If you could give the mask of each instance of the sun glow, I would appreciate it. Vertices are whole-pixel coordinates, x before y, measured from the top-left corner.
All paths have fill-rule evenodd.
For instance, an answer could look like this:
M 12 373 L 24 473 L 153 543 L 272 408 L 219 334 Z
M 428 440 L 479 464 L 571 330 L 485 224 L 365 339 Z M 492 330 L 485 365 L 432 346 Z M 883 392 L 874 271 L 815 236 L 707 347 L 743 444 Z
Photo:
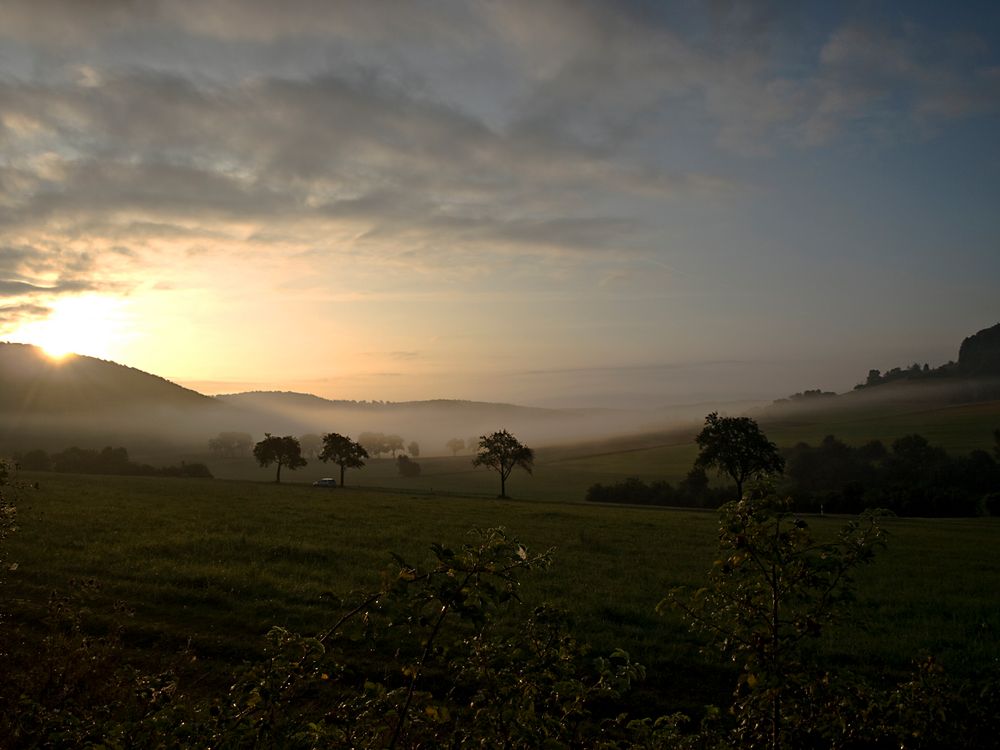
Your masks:
M 52 313 L 46 319 L 26 324 L 19 329 L 13 340 L 38 346 L 52 359 L 60 360 L 72 353 L 87 355 L 112 360 L 114 351 L 124 338 L 123 301 L 114 298 L 97 296 L 84 296 L 59 300 L 52 305 Z

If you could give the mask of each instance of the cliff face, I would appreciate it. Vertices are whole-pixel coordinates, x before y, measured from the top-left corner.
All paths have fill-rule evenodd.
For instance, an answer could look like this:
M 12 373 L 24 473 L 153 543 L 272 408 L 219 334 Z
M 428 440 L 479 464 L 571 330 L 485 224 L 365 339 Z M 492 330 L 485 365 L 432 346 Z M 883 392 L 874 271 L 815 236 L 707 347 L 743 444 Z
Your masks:
M 1000 376 L 1000 323 L 992 327 L 982 330 L 971 336 L 964 339 L 960 347 L 958 367 L 960 375 L 967 377 Z

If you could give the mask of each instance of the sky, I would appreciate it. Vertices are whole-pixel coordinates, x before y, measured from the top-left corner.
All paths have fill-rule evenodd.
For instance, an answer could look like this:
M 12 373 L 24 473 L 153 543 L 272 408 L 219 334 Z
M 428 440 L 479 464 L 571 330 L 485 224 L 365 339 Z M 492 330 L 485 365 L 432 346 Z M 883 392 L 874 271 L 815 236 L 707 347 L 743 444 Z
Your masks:
M 0 338 L 112 359 L 210 394 L 272 388 L 361 401 L 460 398 L 553 406 L 635 407 L 725 399 L 770 399 L 808 388 L 847 391 L 871 369 L 955 359 L 961 339 L 1000 320 L 1000 4 L 920 2 L 590 2 L 230 0 L 8 0 L 0 5 Z

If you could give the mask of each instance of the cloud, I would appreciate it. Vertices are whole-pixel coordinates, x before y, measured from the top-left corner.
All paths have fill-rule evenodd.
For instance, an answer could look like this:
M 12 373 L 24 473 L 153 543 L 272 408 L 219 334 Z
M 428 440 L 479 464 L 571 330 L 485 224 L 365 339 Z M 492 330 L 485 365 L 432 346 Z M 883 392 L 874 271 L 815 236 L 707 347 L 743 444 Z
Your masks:
M 18 303 L 20 304 L 0 305 L 0 334 L 7 334 L 15 331 L 22 325 L 47 318 L 53 310 L 45 305 L 30 303 Z M 0 290 L 0 299 L 3 294 Z
M 946 38 L 918 21 L 907 25 L 860 21 L 841 9 L 815 24 L 793 4 L 720 2 L 682 5 L 608 2 L 450 2 L 433 7 L 409 2 L 361 3 L 170 0 L 11 2 L 0 6 L 0 38 L 5 39 L 0 114 L 0 278 L 8 296 L 25 297 L 132 288 L 139 268 L 158 273 L 157 288 L 183 289 L 175 269 L 223 256 L 246 266 L 289 261 L 311 271 L 337 263 L 365 280 L 398 274 L 428 281 L 502 274 L 520 263 L 542 277 L 592 261 L 602 289 L 630 288 L 652 259 L 671 259 L 662 232 L 670 221 L 690 219 L 678 206 L 728 199 L 744 189 L 742 156 L 767 158 L 788 148 L 835 147 L 843 138 L 925 137 L 950 121 L 998 109 L 1000 77 L 988 40 Z
M 992 74 L 993 68 L 980 64 L 977 44 L 967 41 L 962 45 L 949 44 L 947 38 L 911 27 L 896 31 L 868 24 L 848 23 L 833 31 L 819 52 L 817 72 L 811 84 L 813 96 L 811 109 L 801 128 L 805 143 L 812 145 L 828 143 L 850 127 L 861 127 L 867 132 L 888 132 L 911 139 L 926 137 L 947 121 L 1000 110 L 1000 78 Z
M 422 98 L 364 71 L 297 80 L 266 78 L 229 83 L 195 82 L 174 74 L 135 70 L 42 82 L 0 81 L 0 97 L 10 102 L 4 122 L 32 122 L 30 129 L 7 128 L 3 137 L 21 167 L 6 177 L 20 186 L 0 208 L 0 228 L 10 233 L 55 232 L 74 241 L 92 235 L 114 238 L 119 252 L 133 254 L 158 242 L 188 254 L 247 241 L 312 244 L 338 223 L 360 248 L 400 246 L 431 248 L 424 262 L 448 265 L 462 243 L 543 253 L 617 247 L 624 233 L 636 231 L 643 219 L 622 206 L 624 194 L 657 201 L 684 194 L 717 193 L 731 188 L 724 178 L 689 172 L 674 173 L 648 164 L 632 164 L 605 150 L 528 128 L 498 129 L 442 103 Z

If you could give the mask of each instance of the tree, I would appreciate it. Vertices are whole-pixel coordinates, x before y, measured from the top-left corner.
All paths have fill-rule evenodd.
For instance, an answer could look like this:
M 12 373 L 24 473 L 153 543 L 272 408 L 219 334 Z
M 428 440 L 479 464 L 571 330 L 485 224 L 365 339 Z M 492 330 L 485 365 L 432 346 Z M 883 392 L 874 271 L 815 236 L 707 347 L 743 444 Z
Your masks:
M 277 469 L 275 482 L 280 484 L 281 467 L 285 466 L 292 470 L 305 466 L 308 462 L 301 456 L 301 447 L 299 441 L 294 436 L 285 436 L 281 437 L 273 436 L 269 433 L 265 433 L 265 438 L 254 446 L 253 455 L 262 468 L 277 463 Z
M 760 429 L 755 420 L 747 417 L 720 417 L 716 411 L 706 417 L 705 426 L 695 440 L 701 451 L 694 464 L 697 468 L 714 468 L 721 474 L 725 474 L 732 478 L 736 485 L 738 497 L 742 497 L 745 482 L 749 479 L 783 473 L 784 460 L 779 453 L 775 444 L 769 441 Z
M 460 438 L 453 438 L 448 440 L 446 444 L 447 448 L 452 451 L 453 455 L 457 455 L 458 452 L 465 449 L 466 445 L 465 441 Z
M 415 441 L 411 441 L 407 447 L 410 456 L 414 458 L 419 457 L 420 453 L 420 449 L 419 444 Z
M 816 541 L 806 521 L 787 512 L 788 504 L 769 492 L 753 490 L 740 499 L 720 508 L 719 559 L 710 572 L 708 584 L 696 590 L 677 588 L 657 608 L 662 612 L 670 606 L 681 611 L 693 629 L 705 634 L 712 645 L 741 667 L 732 713 L 737 719 L 735 747 L 807 747 L 810 734 L 844 721 L 839 704 L 827 700 L 831 676 L 811 662 L 816 652 L 804 645 L 822 634 L 823 627 L 840 619 L 853 597 L 855 571 L 872 561 L 876 549 L 884 546 L 884 534 L 875 515 L 867 514 L 847 523 L 833 543 Z
M 420 475 L 421 471 L 420 464 L 412 460 L 406 454 L 401 454 L 396 460 L 398 470 L 400 475 L 404 477 L 415 477 Z
M 389 451 L 384 433 L 378 432 L 364 432 L 359 435 L 357 443 L 363 447 L 370 455 L 379 458 L 381 454 Z
M 385 435 L 384 442 L 385 449 L 390 452 L 394 459 L 396 456 L 396 452 L 404 449 L 404 441 L 402 437 L 394 434 Z
M 501 492 L 499 497 L 506 498 L 505 485 L 507 479 L 515 467 L 519 466 L 530 474 L 532 473 L 534 454 L 533 450 L 525 446 L 506 430 L 502 430 L 479 437 L 479 446 L 478 453 L 472 462 L 474 466 L 484 465 L 498 472 L 501 483 Z
M 344 436 L 337 433 L 328 433 L 323 436 L 323 448 L 319 456 L 323 462 L 332 461 L 340 466 L 340 486 L 344 487 L 344 476 L 345 468 L 360 468 L 365 465 L 365 461 L 369 456 L 367 450 L 358 442 L 351 440 L 348 436 Z

